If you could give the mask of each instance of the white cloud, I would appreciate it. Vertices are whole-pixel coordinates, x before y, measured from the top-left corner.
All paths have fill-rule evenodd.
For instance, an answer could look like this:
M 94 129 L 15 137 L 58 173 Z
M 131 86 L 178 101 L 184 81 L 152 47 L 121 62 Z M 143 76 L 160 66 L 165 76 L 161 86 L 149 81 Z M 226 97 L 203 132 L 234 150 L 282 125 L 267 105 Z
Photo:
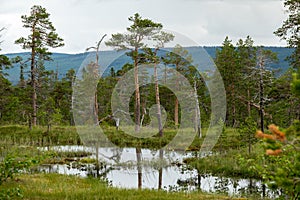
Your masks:
M 272 34 L 282 23 L 286 16 L 283 11 L 283 2 L 278 0 L 243 0 L 150 0 L 88 0 L 84 1 L 78 0 L 69 0 L 63 2 L 59 0 L 44 1 L 42 0 L 28 0 L 24 1 L 14 0 L 0 0 L 1 4 L 0 11 L 0 27 L 7 27 L 7 31 L 2 38 L 4 41 L 1 47 L 3 49 L 2 53 L 15 52 L 21 51 L 21 48 L 14 44 L 14 41 L 21 36 L 26 36 L 26 31 L 22 26 L 20 17 L 25 14 L 28 15 L 30 11 L 30 7 L 35 4 L 44 6 L 51 15 L 50 18 L 56 28 L 59 35 L 65 39 L 65 47 L 53 50 L 59 52 L 67 52 L 74 53 L 83 52 L 86 47 L 94 44 L 104 33 L 111 34 L 117 32 L 123 32 L 129 24 L 127 18 L 137 12 L 144 17 L 162 23 L 166 29 L 172 30 L 180 33 L 195 41 L 201 45 L 221 45 L 225 37 L 228 36 L 235 42 L 240 38 L 245 38 L 248 34 L 253 38 L 256 44 L 273 45 L 283 45 L 285 44 Z

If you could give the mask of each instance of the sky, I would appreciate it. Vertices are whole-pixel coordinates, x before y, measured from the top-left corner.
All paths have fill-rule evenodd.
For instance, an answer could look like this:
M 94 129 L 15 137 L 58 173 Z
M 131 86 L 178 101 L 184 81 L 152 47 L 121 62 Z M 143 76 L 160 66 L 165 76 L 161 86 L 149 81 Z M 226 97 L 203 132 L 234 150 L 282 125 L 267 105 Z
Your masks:
M 15 40 L 22 36 L 27 37 L 30 31 L 22 27 L 21 15 L 30 15 L 30 8 L 34 5 L 40 5 L 45 7 L 56 30 L 60 37 L 64 39 L 65 46 L 51 50 L 52 52 L 71 53 L 83 53 L 87 47 L 93 46 L 101 39 L 102 35 L 107 34 L 106 40 L 114 33 L 124 33 L 130 24 L 128 17 L 138 13 L 144 18 L 148 18 L 156 22 L 162 23 L 165 30 L 175 33 L 183 39 L 181 45 L 214 46 L 221 46 L 226 36 L 232 40 L 233 44 L 237 43 L 238 39 L 245 39 L 248 35 L 253 38 L 256 45 L 273 46 L 283 46 L 287 45 L 272 33 L 281 26 L 283 22 L 287 17 L 282 0 L 68 0 L 64 1 L 60 0 L 0 0 L 0 27 L 6 28 L 1 34 L 1 53 L 13 53 L 27 51 L 22 49 L 20 45 L 13 44 Z M 110 49 L 103 44 L 100 50 L 107 50 Z

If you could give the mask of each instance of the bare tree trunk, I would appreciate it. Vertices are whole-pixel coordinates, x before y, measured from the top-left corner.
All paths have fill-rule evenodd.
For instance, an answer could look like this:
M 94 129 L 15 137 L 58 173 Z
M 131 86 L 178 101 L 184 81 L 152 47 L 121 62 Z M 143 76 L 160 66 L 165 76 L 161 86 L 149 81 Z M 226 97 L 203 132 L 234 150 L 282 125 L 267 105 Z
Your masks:
M 36 76 L 35 59 L 35 54 L 34 41 L 34 37 L 33 35 L 32 40 L 33 46 L 31 50 L 31 76 L 32 94 L 32 126 L 36 126 L 37 124 L 37 101 L 36 84 Z M 33 30 L 34 32 L 34 27 Z
M 201 173 L 200 175 L 199 170 L 197 170 L 197 187 L 199 191 L 201 188 Z
M 20 83 L 19 83 L 21 88 L 25 88 L 26 82 L 25 84 L 24 71 L 24 67 L 22 62 L 20 65 Z
M 262 193 L 263 191 L 263 199 L 266 195 L 266 185 L 264 183 L 262 186 L 262 191 L 263 189 Z
M 264 58 L 260 57 L 259 63 L 260 71 L 260 82 L 259 80 L 260 88 L 260 93 L 259 91 L 260 95 L 259 94 L 260 98 L 260 107 L 259 111 L 260 113 L 260 117 L 261 131 L 264 132 L 264 95 L 263 78 L 263 68 L 264 66 L 263 59 Z
M 140 130 L 140 94 L 139 87 L 138 70 L 138 62 L 137 58 L 138 50 L 136 47 L 134 54 L 136 54 L 134 60 L 134 70 L 135 88 L 135 132 L 139 132 Z
M 99 125 L 98 112 L 99 107 L 98 104 L 97 89 L 98 78 L 99 74 L 98 67 L 99 66 L 98 63 L 98 52 L 97 50 L 96 62 L 94 66 L 95 69 L 94 70 L 96 82 L 94 97 L 94 110 L 95 124 L 98 125 Z
M 29 116 L 28 118 L 28 122 L 29 130 L 32 130 L 32 116 Z
M 249 193 L 252 194 L 253 192 L 254 187 L 253 184 L 253 179 L 250 178 L 249 183 Z
M 96 149 L 96 167 L 95 165 L 96 171 L 96 178 L 98 178 L 100 174 L 99 171 L 100 171 L 99 160 L 99 145 L 97 140 Z
M 142 156 L 141 149 L 140 147 L 136 147 L 136 152 L 137 162 L 138 178 L 138 189 L 141 189 L 142 187 L 142 164 L 141 166 Z
M 96 87 L 96 91 L 94 95 L 94 109 L 95 123 L 97 126 L 99 124 L 98 113 L 98 109 L 99 109 L 98 105 L 97 90 L 97 85 Z
M 157 114 L 158 124 L 159 134 L 161 138 L 163 135 L 163 131 L 161 115 L 161 109 L 160 104 L 159 89 L 157 73 L 157 65 L 155 62 L 154 67 L 154 71 L 155 87 L 156 102 L 157 106 Z
M 232 98 L 233 103 L 232 108 L 232 115 L 233 117 L 232 122 L 232 126 L 235 127 L 236 127 L 236 107 L 235 92 L 235 87 L 233 84 L 232 89 L 233 87 L 232 91 L 232 95 L 233 99 Z
M 247 105 L 248 117 L 252 116 L 251 115 L 251 108 L 250 95 L 250 91 L 248 87 L 247 92 L 247 97 L 248 95 L 247 101 Z
M 163 173 L 162 172 L 163 168 L 162 167 L 162 163 L 160 168 L 159 166 L 159 171 L 158 184 L 158 188 L 159 190 L 162 189 L 162 177 Z M 163 162 L 163 152 L 164 154 L 163 149 L 160 149 L 159 152 L 159 158 L 160 162 Z
M 200 138 L 202 137 L 201 126 L 200 111 L 199 103 L 198 98 L 196 83 L 197 84 L 195 77 L 194 79 L 194 94 L 196 102 L 195 103 L 195 125 L 196 131 L 198 135 L 199 139 Z
M 32 85 L 33 89 L 32 100 L 32 106 L 33 110 L 32 117 L 32 125 L 35 126 L 37 125 L 37 102 L 36 104 L 37 100 L 36 85 L 36 81 L 34 80 L 33 79 L 33 83 Z
M 179 113 L 178 115 L 179 109 L 179 103 L 177 97 L 175 96 L 176 99 L 175 100 L 174 115 L 174 119 L 176 128 L 178 128 L 179 122 Z M 178 81 L 178 77 L 176 77 L 176 89 L 178 90 L 179 85 Z M 176 68 L 177 72 L 179 70 L 178 68 L 178 64 L 176 64 Z
M 248 153 L 251 154 L 251 136 L 248 132 Z
M 140 122 L 140 126 L 143 126 L 143 122 L 146 114 L 147 114 L 146 107 L 146 100 L 144 100 L 144 102 L 143 100 L 141 104 L 142 110 L 142 114 Z
M 175 101 L 174 115 L 174 119 L 176 128 L 178 127 L 179 123 L 178 124 L 179 118 L 178 114 L 179 104 L 178 99 L 175 97 L 176 98 Z

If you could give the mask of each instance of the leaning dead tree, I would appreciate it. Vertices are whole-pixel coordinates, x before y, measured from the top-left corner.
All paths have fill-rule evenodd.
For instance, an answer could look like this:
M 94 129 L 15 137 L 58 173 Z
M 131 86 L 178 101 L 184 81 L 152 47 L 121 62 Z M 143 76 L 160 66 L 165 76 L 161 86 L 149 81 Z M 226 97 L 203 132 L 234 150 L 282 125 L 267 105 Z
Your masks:
M 198 97 L 197 90 L 197 84 L 196 77 L 194 77 L 194 89 L 195 105 L 195 129 L 197 133 L 199 138 L 203 137 L 202 136 L 201 127 L 201 123 L 200 110 Z
M 96 45 L 96 46 L 89 47 L 85 50 L 87 51 L 91 50 L 95 50 L 96 54 L 96 60 L 93 67 L 93 74 L 97 81 L 99 77 L 99 51 L 102 40 L 108 35 L 104 34 L 101 39 L 100 39 Z M 97 92 L 97 88 L 94 95 L 94 106 L 93 111 L 94 109 L 94 115 L 96 118 L 95 122 L 98 126 L 99 122 L 98 124 L 98 103 Z
M 104 34 L 101 39 L 100 39 L 96 45 L 97 46 L 88 47 L 85 51 L 94 50 L 96 51 L 96 59 L 95 63 L 92 63 L 92 67 L 93 67 L 92 71 L 93 77 L 96 81 L 96 83 L 98 83 L 99 75 L 99 51 L 101 43 L 106 36 L 106 34 Z M 93 105 L 94 105 L 93 109 L 93 113 L 95 117 L 95 124 L 98 125 L 99 125 L 98 118 L 98 106 L 97 89 L 97 85 L 99 84 L 96 84 L 96 89 L 94 93 L 93 100 Z M 99 176 L 99 172 L 100 168 L 99 163 L 99 145 L 97 142 L 96 149 L 96 161 L 97 159 L 96 167 L 97 177 Z

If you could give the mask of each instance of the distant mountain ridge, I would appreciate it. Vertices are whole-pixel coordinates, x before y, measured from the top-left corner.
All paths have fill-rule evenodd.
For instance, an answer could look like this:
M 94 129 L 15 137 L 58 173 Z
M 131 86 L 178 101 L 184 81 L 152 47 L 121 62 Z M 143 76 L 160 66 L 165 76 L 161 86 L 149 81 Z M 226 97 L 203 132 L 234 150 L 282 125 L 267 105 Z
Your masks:
M 90 53 L 69 54 L 65 53 L 53 53 L 52 56 L 53 61 L 49 61 L 45 62 L 45 66 L 46 70 L 52 70 L 58 72 L 58 78 L 64 77 L 68 70 L 72 68 L 77 72 L 83 62 Z M 99 51 L 100 57 L 104 63 L 110 63 L 109 67 L 108 67 L 104 73 L 104 76 L 108 75 L 112 66 L 116 72 L 117 71 L 122 68 L 125 63 L 132 62 L 130 57 L 126 56 L 124 53 L 115 51 Z M 279 69 L 281 74 L 285 72 L 289 67 L 289 65 L 285 58 L 293 53 L 293 49 L 284 47 L 264 47 L 264 48 L 272 51 L 278 54 L 279 62 L 271 65 L 271 67 L 275 69 Z M 7 78 L 14 84 L 18 83 L 20 74 L 20 68 L 18 64 L 15 64 L 13 68 L 3 71 L 8 74 Z M 17 56 L 21 56 L 25 60 L 31 56 L 29 52 L 18 53 L 4 54 L 10 58 L 13 58 Z M 204 47 L 207 53 L 213 58 L 215 59 L 216 49 L 221 47 Z M 198 47 L 186 47 L 192 56 L 195 51 L 194 49 Z M 30 67 L 28 62 L 28 67 L 24 70 L 28 72 Z M 26 74 L 24 78 L 27 78 Z

